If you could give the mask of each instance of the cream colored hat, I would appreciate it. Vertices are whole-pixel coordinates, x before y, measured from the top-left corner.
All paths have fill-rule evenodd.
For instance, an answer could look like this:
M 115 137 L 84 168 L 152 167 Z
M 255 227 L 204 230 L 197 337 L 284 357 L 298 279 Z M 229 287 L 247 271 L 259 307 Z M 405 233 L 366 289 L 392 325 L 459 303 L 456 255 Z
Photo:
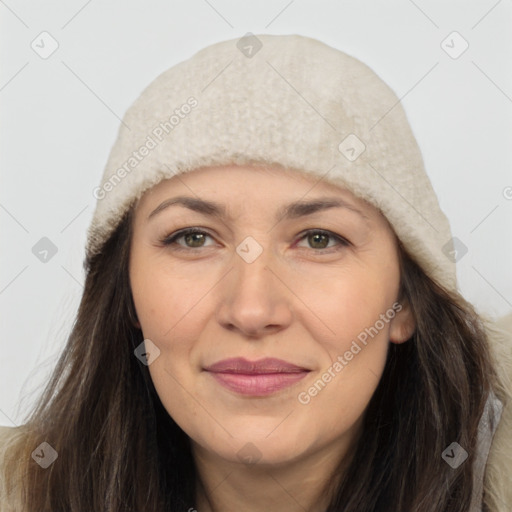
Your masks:
M 205 166 L 232 164 L 273 164 L 303 172 L 334 184 L 343 186 L 381 210 L 406 248 L 431 278 L 449 289 L 456 290 L 456 277 L 449 225 L 425 172 L 421 154 L 397 96 L 370 68 L 356 59 L 317 40 L 296 35 L 277 36 L 248 34 L 242 38 L 218 43 L 201 50 L 188 60 L 176 65 L 156 78 L 126 112 L 107 163 L 101 185 L 94 190 L 97 206 L 88 233 L 87 254 L 89 258 L 97 254 L 131 205 L 146 190 L 164 179 Z

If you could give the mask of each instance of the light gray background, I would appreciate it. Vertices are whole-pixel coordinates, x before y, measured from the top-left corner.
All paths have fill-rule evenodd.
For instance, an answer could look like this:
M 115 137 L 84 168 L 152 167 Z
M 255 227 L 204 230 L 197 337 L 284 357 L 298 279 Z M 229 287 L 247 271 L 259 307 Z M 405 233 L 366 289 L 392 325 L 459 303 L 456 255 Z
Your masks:
M 483 313 L 496 317 L 512 310 L 512 149 L 512 4 L 511 0 L 453 1 L 368 0 L 336 1 L 240 1 L 216 0 L 162 1 L 80 0 L 36 2 L 0 0 L 1 50 L 0 100 L 2 105 L 0 218 L 1 228 L 0 301 L 2 328 L 0 367 L 0 425 L 20 424 L 53 368 L 70 330 L 82 291 L 85 233 L 94 209 L 93 188 L 98 184 L 123 113 L 145 86 L 161 72 L 213 42 L 243 36 L 246 32 L 281 34 L 297 33 L 317 38 L 362 60 L 376 71 L 396 92 L 405 108 L 424 156 L 425 164 L 453 232 L 469 249 L 458 263 L 459 290 Z M 455 30 L 469 43 L 469 48 L 455 60 L 446 53 L 440 43 Z M 48 31 L 60 47 L 45 60 L 31 48 L 32 40 L 41 47 L 39 33 Z M 44 264 L 32 252 L 32 247 L 44 236 L 56 245 L 58 252 Z

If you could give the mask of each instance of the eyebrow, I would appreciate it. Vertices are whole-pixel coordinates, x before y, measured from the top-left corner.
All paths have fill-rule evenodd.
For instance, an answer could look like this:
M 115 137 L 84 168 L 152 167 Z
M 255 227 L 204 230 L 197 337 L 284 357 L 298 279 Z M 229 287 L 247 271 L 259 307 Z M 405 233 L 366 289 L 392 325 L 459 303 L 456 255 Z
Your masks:
M 357 214 L 367 221 L 369 220 L 368 216 L 351 204 L 339 198 L 327 197 L 322 197 L 309 201 L 296 201 L 283 206 L 278 211 L 276 215 L 276 220 L 289 219 L 293 219 L 313 214 L 320 211 L 335 208 L 345 208 Z M 199 213 L 222 219 L 228 218 L 229 216 L 224 205 L 216 202 L 185 196 L 177 196 L 164 201 L 151 212 L 148 217 L 148 221 L 156 215 L 169 207 L 173 205 L 179 205 Z

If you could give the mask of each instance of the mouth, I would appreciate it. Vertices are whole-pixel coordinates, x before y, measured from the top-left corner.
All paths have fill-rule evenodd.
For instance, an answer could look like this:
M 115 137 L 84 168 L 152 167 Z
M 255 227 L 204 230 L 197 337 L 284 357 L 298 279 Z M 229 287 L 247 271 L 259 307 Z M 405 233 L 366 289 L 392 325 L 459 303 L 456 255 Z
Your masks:
M 233 358 L 220 361 L 204 369 L 222 386 L 239 394 L 255 396 L 266 396 L 293 385 L 305 377 L 311 370 L 276 358 L 267 358 L 256 361 L 249 361 L 243 358 Z

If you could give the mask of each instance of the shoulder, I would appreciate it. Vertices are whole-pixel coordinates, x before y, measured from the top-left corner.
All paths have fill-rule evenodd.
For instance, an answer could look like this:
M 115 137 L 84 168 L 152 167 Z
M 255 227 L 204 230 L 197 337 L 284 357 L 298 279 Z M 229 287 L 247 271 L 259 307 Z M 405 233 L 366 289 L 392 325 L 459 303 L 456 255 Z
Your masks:
M 486 470 L 485 487 L 489 509 L 493 512 L 509 512 L 512 508 L 512 313 L 496 320 L 484 319 L 493 361 L 497 371 L 499 379 L 496 393 L 503 406 L 500 419 L 495 433 L 489 453 Z
M 9 447 L 19 438 L 20 432 L 20 427 L 14 427 L 0 426 L 0 475 L 3 477 L 0 481 L 0 490 L 2 485 L 3 480 L 4 472 L 5 455 Z
M 15 505 L 10 498 L 11 494 L 8 489 L 6 483 L 5 456 L 8 449 L 11 446 L 22 437 L 24 431 L 22 427 L 12 427 L 0 426 L 0 502 L 2 506 L 1 511 L 4 512 L 9 512 L 17 510 L 21 510 L 21 508 Z
M 3 450 L 1 449 L 3 449 L 4 445 L 8 444 L 16 435 L 18 430 L 18 427 L 1 426 L 0 424 L 0 454 Z
M 8 448 L 22 436 L 24 431 L 22 427 L 16 427 L 0 426 L 0 460 L 3 464 L 5 454 Z

